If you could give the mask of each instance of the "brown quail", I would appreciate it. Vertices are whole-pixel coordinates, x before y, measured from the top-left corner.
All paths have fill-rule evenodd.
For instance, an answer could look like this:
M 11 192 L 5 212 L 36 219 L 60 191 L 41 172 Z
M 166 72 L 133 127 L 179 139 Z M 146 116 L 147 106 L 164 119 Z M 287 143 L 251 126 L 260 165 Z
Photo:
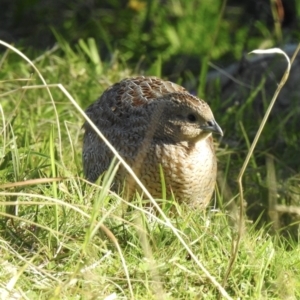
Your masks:
M 221 129 L 215 120 L 212 111 L 206 102 L 192 95 L 184 88 L 176 84 L 153 77 L 138 77 L 123 80 L 107 89 L 97 101 L 88 107 L 86 112 L 89 117 L 131 167 L 154 198 L 162 198 L 162 184 L 160 168 L 161 165 L 166 186 L 167 196 L 174 195 L 176 200 L 180 202 L 185 202 L 194 207 L 203 208 L 208 205 L 215 187 L 217 165 L 211 132 L 223 134 Z M 89 181 L 96 181 L 101 174 L 108 169 L 113 157 L 112 153 L 87 122 L 83 126 L 85 130 L 83 145 L 83 165 L 84 173 Z M 115 178 L 114 189 L 120 189 L 123 184 L 131 181 L 129 189 L 132 193 L 136 187 L 132 187 L 133 180 L 121 165 Z

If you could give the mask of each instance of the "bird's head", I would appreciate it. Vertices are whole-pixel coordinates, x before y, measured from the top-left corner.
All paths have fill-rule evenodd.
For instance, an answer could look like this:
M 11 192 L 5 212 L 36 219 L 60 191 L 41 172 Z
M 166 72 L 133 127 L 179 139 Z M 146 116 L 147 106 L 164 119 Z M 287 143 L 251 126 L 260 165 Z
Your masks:
M 163 135 L 168 137 L 175 142 L 187 141 L 188 142 L 196 142 L 207 137 L 213 133 L 223 135 L 222 130 L 215 120 L 212 111 L 207 103 L 187 93 L 173 93 L 164 97 L 160 100 L 161 109 L 162 113 L 158 119 L 158 126 L 155 135 L 158 137 Z

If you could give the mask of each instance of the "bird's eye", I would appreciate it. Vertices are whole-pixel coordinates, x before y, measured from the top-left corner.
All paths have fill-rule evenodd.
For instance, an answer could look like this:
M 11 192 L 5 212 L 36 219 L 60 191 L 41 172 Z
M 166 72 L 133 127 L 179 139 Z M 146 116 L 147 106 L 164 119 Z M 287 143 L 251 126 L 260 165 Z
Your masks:
M 187 117 L 190 122 L 195 123 L 196 121 L 196 116 L 193 114 L 189 114 Z

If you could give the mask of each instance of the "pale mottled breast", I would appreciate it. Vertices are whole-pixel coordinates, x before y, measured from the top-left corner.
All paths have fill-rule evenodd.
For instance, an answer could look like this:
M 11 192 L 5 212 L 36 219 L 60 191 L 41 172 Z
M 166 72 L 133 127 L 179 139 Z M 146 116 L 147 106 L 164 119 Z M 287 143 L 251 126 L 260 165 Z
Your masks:
M 167 196 L 169 197 L 173 194 L 178 202 L 187 202 L 191 207 L 203 208 L 207 206 L 212 196 L 215 187 L 217 167 L 215 152 L 213 145 L 212 136 L 209 136 L 205 139 L 200 141 L 196 144 L 191 146 L 186 143 L 170 146 L 166 144 L 158 144 L 151 146 L 154 148 L 149 151 L 147 159 L 153 162 L 152 164 L 145 164 L 140 174 L 141 179 L 154 197 L 161 198 L 162 194 L 161 185 L 161 181 L 159 169 L 159 163 L 162 167 L 167 189 Z

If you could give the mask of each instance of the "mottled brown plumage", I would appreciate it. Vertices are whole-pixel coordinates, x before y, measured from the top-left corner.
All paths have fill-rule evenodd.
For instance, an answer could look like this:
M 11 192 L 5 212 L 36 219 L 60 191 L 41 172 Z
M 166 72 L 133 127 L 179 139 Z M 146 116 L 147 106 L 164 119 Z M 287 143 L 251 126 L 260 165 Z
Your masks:
M 208 104 L 187 92 L 184 88 L 173 83 L 153 77 L 138 77 L 123 80 L 107 89 L 100 98 L 87 109 L 85 112 L 131 167 L 152 195 L 158 199 L 162 196 L 159 166 L 162 165 L 168 195 L 174 194 L 177 201 L 185 202 L 194 207 L 205 207 L 209 202 L 215 187 L 217 165 L 211 132 L 222 134 L 222 130 L 216 122 Z M 113 157 L 112 153 L 87 122 L 84 126 L 85 131 L 83 145 L 83 161 L 84 173 L 88 180 L 95 181 L 109 166 Z M 125 181 L 130 193 L 136 188 L 124 168 L 120 166 L 115 181 L 114 188 L 118 190 Z

